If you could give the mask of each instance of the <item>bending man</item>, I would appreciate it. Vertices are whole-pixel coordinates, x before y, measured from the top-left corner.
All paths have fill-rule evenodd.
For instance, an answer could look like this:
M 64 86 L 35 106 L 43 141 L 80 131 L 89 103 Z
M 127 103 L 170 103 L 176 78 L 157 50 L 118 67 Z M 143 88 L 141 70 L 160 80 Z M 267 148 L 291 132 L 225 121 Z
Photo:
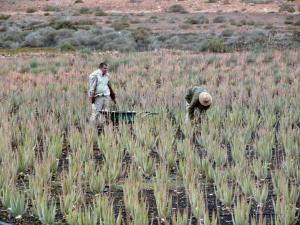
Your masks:
M 212 98 L 210 94 L 204 88 L 197 86 L 193 86 L 195 87 L 190 88 L 187 93 L 185 97 L 186 101 L 186 114 L 185 123 L 187 123 L 190 121 L 194 120 L 195 115 L 194 114 L 196 109 L 198 109 L 200 113 L 200 114 L 204 114 L 207 109 L 209 109 L 210 106 L 212 102 Z

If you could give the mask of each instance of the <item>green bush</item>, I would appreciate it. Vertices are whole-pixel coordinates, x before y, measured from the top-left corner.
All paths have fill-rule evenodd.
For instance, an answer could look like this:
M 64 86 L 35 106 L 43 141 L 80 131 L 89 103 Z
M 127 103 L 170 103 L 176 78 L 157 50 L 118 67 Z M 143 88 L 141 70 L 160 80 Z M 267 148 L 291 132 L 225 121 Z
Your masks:
M 48 6 L 50 5 L 46 6 L 43 8 L 43 11 L 50 12 L 56 12 L 60 11 L 59 7 L 53 6 Z
M 98 8 L 96 8 L 94 15 L 97 16 L 107 16 L 107 13 L 104 12 L 103 9 L 102 10 L 99 6 Z
M 282 4 L 279 6 L 279 12 L 283 12 L 286 11 L 291 13 L 295 12 L 294 5 L 290 4 L 284 4 L 286 3 Z
M 26 11 L 26 13 L 33 13 L 39 11 L 35 8 L 27 8 Z
M 218 61 L 221 59 L 215 56 L 213 56 L 209 58 L 207 62 L 208 65 L 213 64 L 213 63 Z
M 270 23 L 266 25 L 265 28 L 266 29 L 270 29 L 268 30 L 275 28 L 272 26 L 274 25 Z
M 1 14 L 0 16 L 0 20 L 6 20 L 10 18 L 11 16 L 12 15 Z
M 284 22 L 286 24 L 293 24 L 293 21 L 291 20 L 286 19 Z
M 192 27 L 188 24 L 181 24 L 180 23 L 179 28 L 184 30 L 189 29 Z
M 131 34 L 135 41 L 145 41 L 149 36 L 151 32 L 150 29 L 144 27 L 140 27 L 138 28 L 134 30 L 133 30 Z
M 95 21 L 90 19 L 81 19 L 73 23 L 75 25 L 94 25 L 95 23 Z
M 55 20 L 50 21 L 50 26 L 51 26 L 56 29 L 58 30 L 61 29 L 72 29 L 76 30 L 76 28 L 72 22 L 68 20 L 57 20 L 53 19 Z
M 299 20 L 295 22 L 294 25 L 300 26 L 300 20 Z
M 236 25 L 236 21 L 234 19 L 230 19 L 229 21 L 231 25 Z
M 120 21 L 116 21 L 111 24 L 111 28 L 112 27 L 117 31 L 123 30 L 130 27 L 130 25 L 127 21 L 123 21 L 119 20 Z
M 272 62 L 273 58 L 274 58 L 273 55 L 272 55 L 268 53 L 267 53 L 264 58 L 264 62 L 268 62 L 266 63 Z
M 226 29 L 222 31 L 221 34 L 223 37 L 229 37 L 233 35 L 234 31 L 230 29 Z
M 220 53 L 228 52 L 230 50 L 229 47 L 224 44 L 224 40 L 222 39 L 214 39 L 210 40 L 206 40 L 200 43 L 199 51 L 207 51 L 211 52 Z
M 76 0 L 75 3 L 75 4 L 82 3 L 84 2 L 81 0 Z
M 222 23 L 226 22 L 226 18 L 223 16 L 218 16 L 214 18 L 213 21 L 215 23 Z
M 79 13 L 82 14 L 86 14 L 90 13 L 90 9 L 87 7 L 82 7 L 79 9 Z
M 256 62 L 256 59 L 257 55 L 256 54 L 252 54 L 247 56 L 247 60 L 246 60 L 248 64 Z
M 179 4 L 177 4 L 170 6 L 170 7 L 168 11 L 174 13 L 183 13 L 183 14 L 187 13 L 187 12 L 183 6 Z
M 236 65 L 237 61 L 237 60 L 232 54 L 230 57 L 226 62 L 226 66 L 230 66 L 232 64 Z
M 198 16 L 200 17 L 190 17 L 186 19 L 185 23 L 192 24 L 204 24 L 204 23 L 208 24 L 209 22 L 208 18 L 207 18 L 203 16 Z
M 66 44 L 62 44 L 60 47 L 60 50 L 63 51 L 75 51 L 75 47 L 70 44 L 64 43 Z

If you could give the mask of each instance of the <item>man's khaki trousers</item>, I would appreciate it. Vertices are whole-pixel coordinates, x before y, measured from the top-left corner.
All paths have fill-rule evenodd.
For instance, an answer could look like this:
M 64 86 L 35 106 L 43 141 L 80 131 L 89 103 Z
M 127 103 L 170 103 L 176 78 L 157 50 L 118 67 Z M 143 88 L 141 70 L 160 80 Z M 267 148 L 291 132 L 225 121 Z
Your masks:
M 104 110 L 108 110 L 108 97 L 106 96 L 97 96 L 93 105 L 92 103 L 92 114 L 90 118 L 90 121 L 98 126 L 102 126 L 104 122 L 104 117 L 103 115 L 99 113 L 99 111 Z

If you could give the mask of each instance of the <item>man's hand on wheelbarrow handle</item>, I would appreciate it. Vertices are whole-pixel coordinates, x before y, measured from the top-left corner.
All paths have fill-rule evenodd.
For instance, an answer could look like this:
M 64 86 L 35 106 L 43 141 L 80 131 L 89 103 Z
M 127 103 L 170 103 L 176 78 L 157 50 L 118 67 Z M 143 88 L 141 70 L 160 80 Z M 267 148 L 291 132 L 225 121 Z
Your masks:
M 90 97 L 90 101 L 93 105 L 95 102 L 95 97 L 93 96 L 94 97 Z

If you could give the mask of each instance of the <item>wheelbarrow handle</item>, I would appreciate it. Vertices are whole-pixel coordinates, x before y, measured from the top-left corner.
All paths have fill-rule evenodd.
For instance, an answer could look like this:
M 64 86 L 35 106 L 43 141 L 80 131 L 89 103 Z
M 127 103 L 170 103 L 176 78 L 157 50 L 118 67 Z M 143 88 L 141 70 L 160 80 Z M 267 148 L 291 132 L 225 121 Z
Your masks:
M 159 113 L 154 112 L 150 112 L 146 111 L 144 112 L 140 112 L 135 115 L 137 116 L 141 114 L 146 114 L 142 116 L 139 118 L 143 118 L 149 115 L 154 114 L 155 115 Z

